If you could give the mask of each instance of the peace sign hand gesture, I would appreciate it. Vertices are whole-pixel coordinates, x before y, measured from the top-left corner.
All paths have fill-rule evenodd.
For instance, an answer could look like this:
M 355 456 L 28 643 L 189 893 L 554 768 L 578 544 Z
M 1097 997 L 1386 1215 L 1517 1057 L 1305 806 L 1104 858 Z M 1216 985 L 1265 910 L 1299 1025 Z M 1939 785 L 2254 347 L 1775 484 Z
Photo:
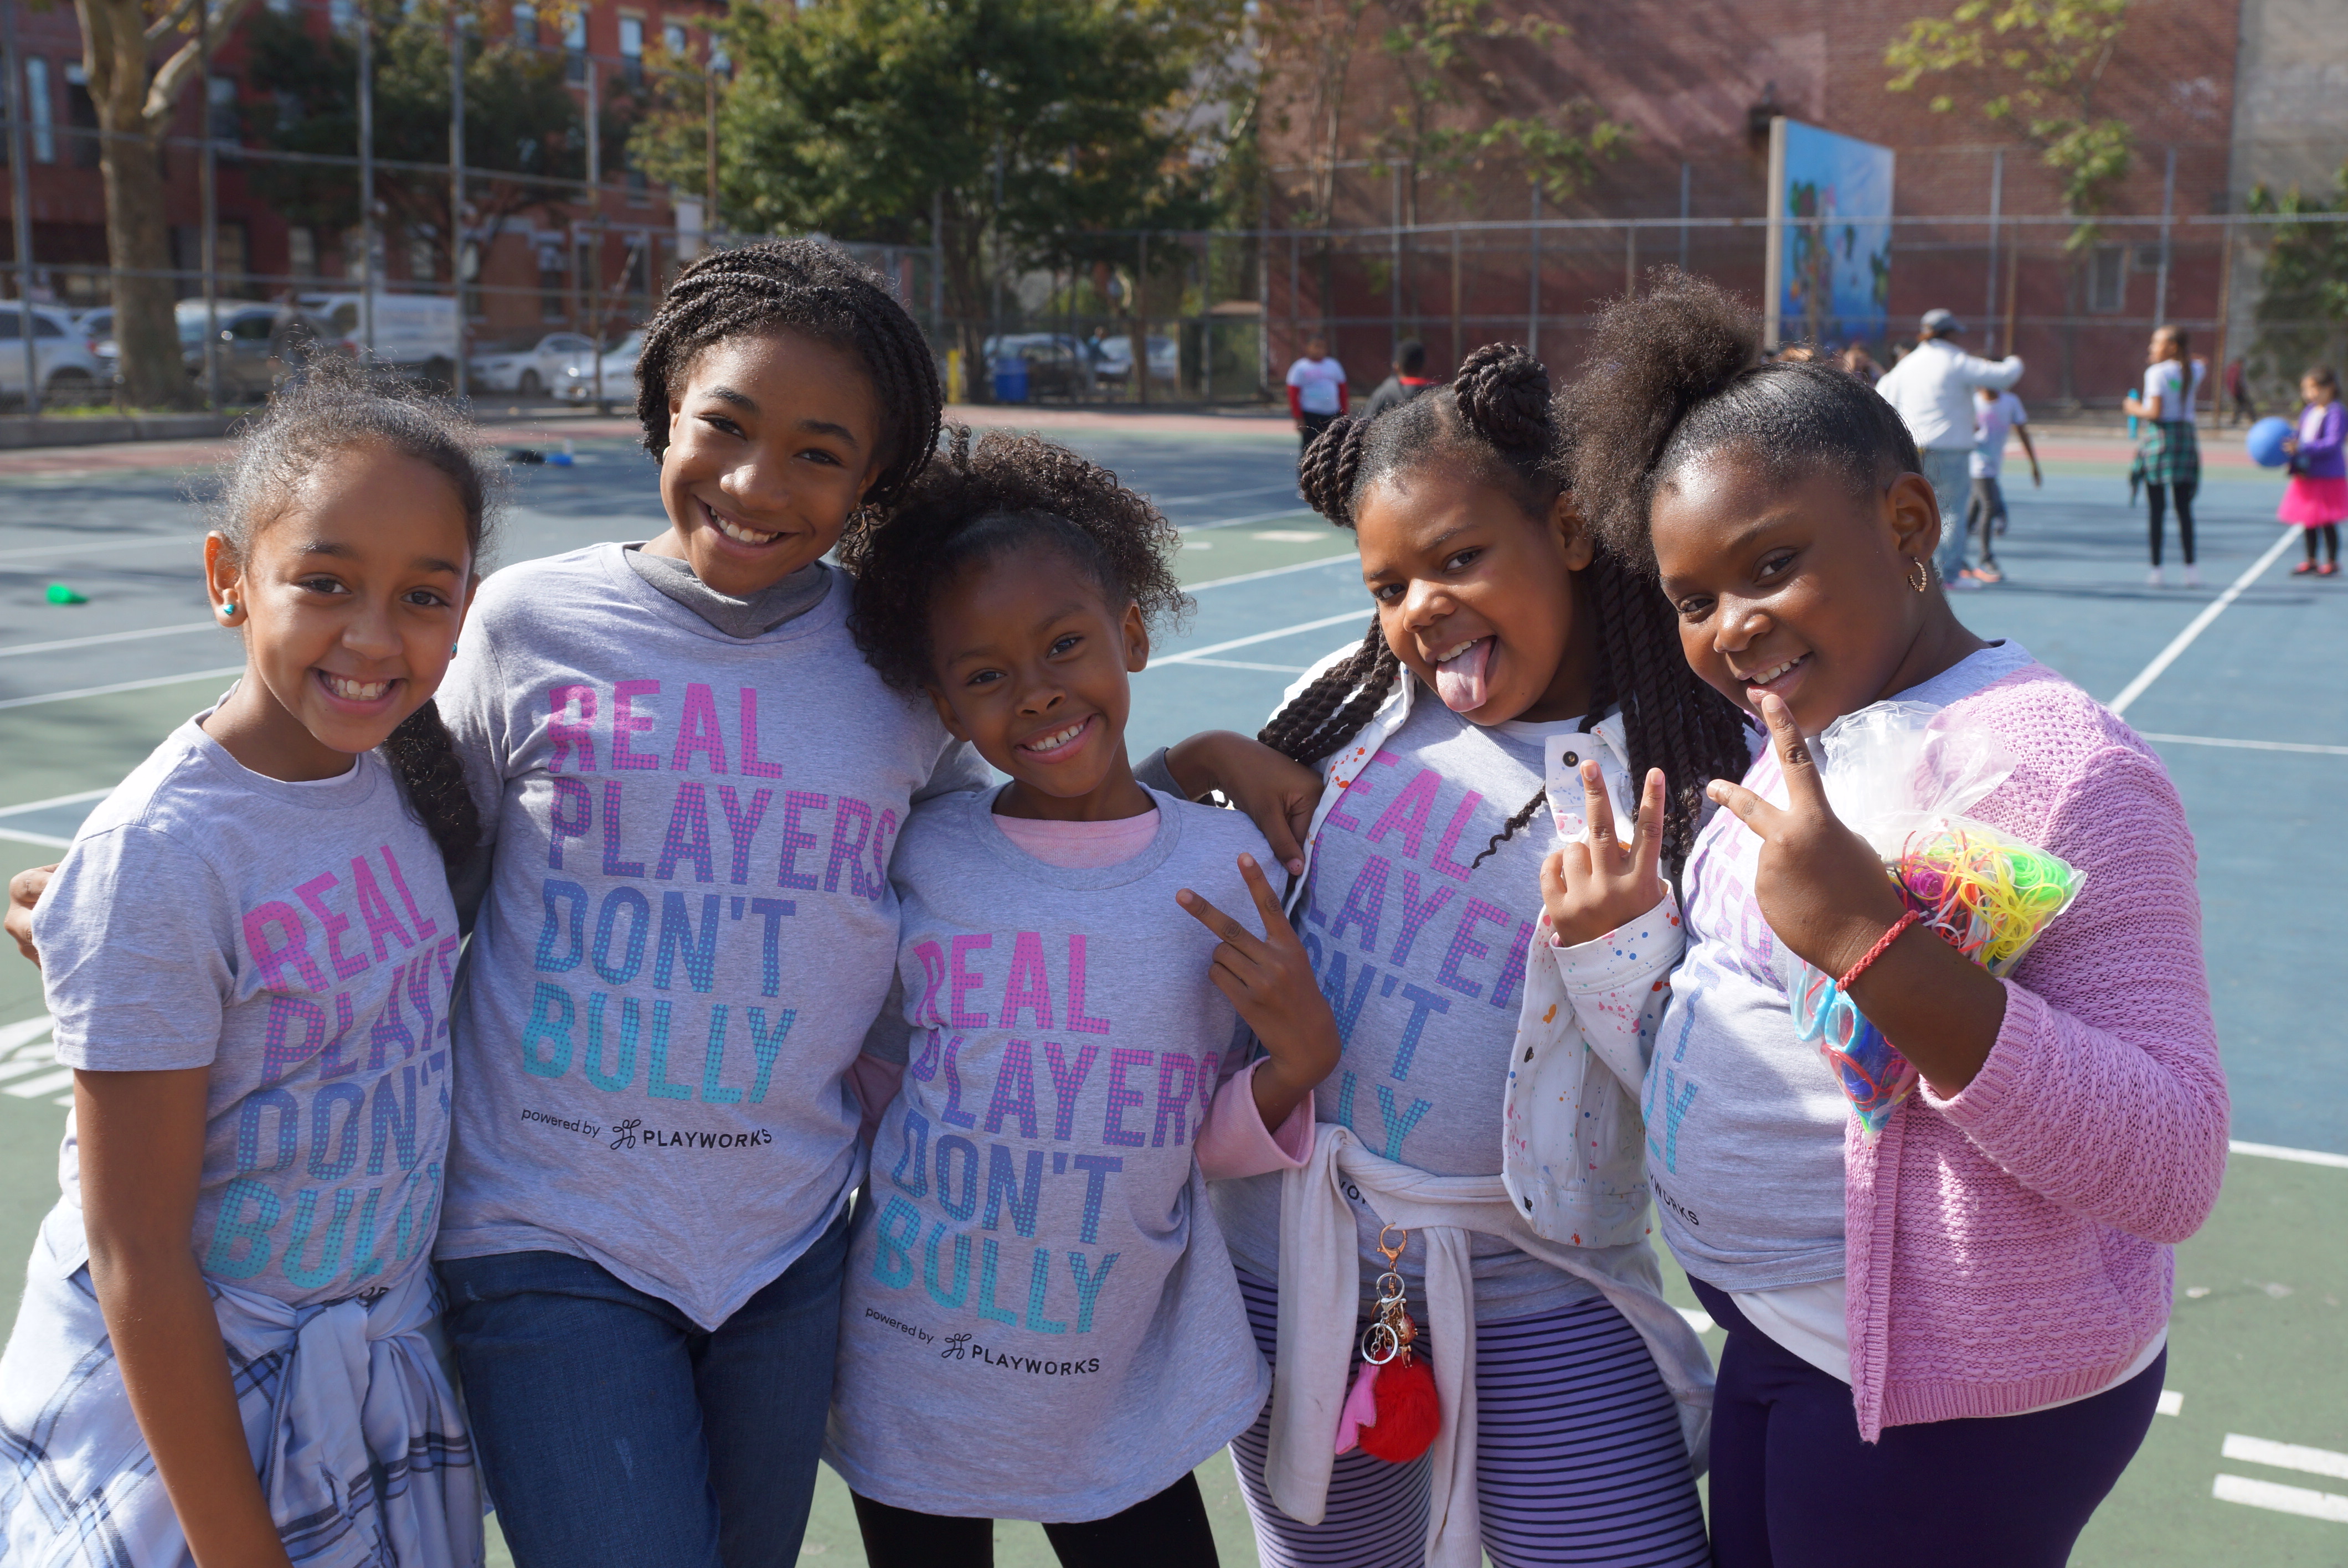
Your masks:
M 1318 989 L 1309 958 L 1256 860 L 1241 854 L 1238 866 L 1267 933 L 1261 938 L 1189 887 L 1177 891 L 1177 903 L 1221 940 L 1212 952 L 1210 976 L 1265 1047 L 1271 1061 L 1255 1073 L 1251 1087 L 1266 1129 L 1277 1129 L 1336 1065 L 1342 1049 L 1329 1001 Z
M 1780 808 L 1739 784 L 1718 779 L 1708 785 L 1709 797 L 1734 815 L 1763 840 L 1753 886 L 1754 895 L 1771 929 L 1796 954 L 1829 977 L 1846 974 L 1905 912 L 1905 902 L 1873 847 L 1835 815 L 1811 752 L 1782 699 L 1765 694 L 1759 706 L 1786 782 L 1788 805 Z
M 1651 769 L 1644 781 L 1631 844 L 1625 845 L 1617 837 L 1612 805 L 1595 761 L 1584 761 L 1580 771 L 1588 830 L 1586 840 L 1566 843 L 1546 858 L 1540 869 L 1545 917 L 1560 945 L 1574 946 L 1598 938 L 1653 909 L 1664 897 L 1659 870 L 1660 841 L 1665 780 L 1661 769 Z

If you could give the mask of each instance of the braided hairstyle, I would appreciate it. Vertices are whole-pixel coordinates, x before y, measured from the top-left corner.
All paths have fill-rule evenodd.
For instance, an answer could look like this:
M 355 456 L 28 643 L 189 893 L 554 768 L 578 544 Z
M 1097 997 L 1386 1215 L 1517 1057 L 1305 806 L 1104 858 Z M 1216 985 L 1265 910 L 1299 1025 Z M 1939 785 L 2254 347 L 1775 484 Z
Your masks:
M 1554 414 L 1547 370 L 1520 346 L 1492 343 L 1469 355 L 1449 388 L 1423 395 L 1371 421 L 1341 417 L 1315 439 L 1300 464 L 1300 485 L 1310 506 L 1335 525 L 1351 528 L 1361 496 L 1385 477 L 1438 463 L 1461 466 L 1517 500 L 1529 518 L 1545 516 L 1574 472 L 1574 452 Z M 1584 577 L 1585 608 L 1594 616 L 1598 655 L 1584 730 L 1618 707 L 1623 712 L 1632 775 L 1662 765 L 1669 781 L 1662 847 L 1664 863 L 1674 872 L 1687 856 L 1711 778 L 1742 776 L 1750 754 L 1737 710 L 1693 674 L 1680 651 L 1668 604 L 1602 542 Z M 1374 619 L 1358 648 L 1306 685 L 1259 734 L 1262 743 L 1309 766 L 1358 734 L 1402 677 L 1403 667 Z M 1545 789 L 1519 808 L 1477 858 L 1478 865 L 1528 825 L 1546 802 Z
M 255 538 L 287 510 L 304 480 L 337 455 L 357 447 L 380 446 L 432 467 L 449 482 L 464 512 L 469 549 L 477 573 L 506 493 L 506 476 L 477 458 L 477 429 L 445 404 L 427 398 L 409 386 L 368 374 L 352 363 L 321 356 L 273 395 L 263 414 L 244 431 L 205 508 L 235 559 L 248 559 Z M 480 815 L 436 702 L 427 700 L 397 726 L 381 746 L 408 803 L 452 870 L 479 845 Z
M 992 430 L 973 444 L 968 427 L 953 425 L 948 448 L 934 455 L 889 516 L 876 521 L 869 512 L 852 520 L 837 550 L 841 563 L 856 580 L 849 626 L 860 651 L 888 684 L 911 692 L 935 682 L 929 612 L 939 593 L 963 570 L 1017 551 L 1041 566 L 1050 551 L 1090 578 L 1115 607 L 1137 603 L 1153 628 L 1177 621 L 1191 609 L 1170 564 L 1179 535 L 1148 498 L 1120 485 L 1113 472 L 1036 436 Z
M 646 451 L 657 461 L 667 448 L 672 390 L 682 384 L 695 358 L 711 345 L 732 337 L 787 330 L 855 354 L 866 366 L 880 407 L 881 466 L 864 498 L 868 506 L 891 506 L 921 471 L 938 438 L 943 402 L 933 357 L 923 335 L 882 280 L 832 246 L 808 239 L 764 241 L 705 253 L 682 270 L 645 328 L 638 364 L 638 411 Z
M 1577 433 L 1576 477 L 1602 546 L 1652 577 L 1656 569 L 1649 520 L 1656 491 L 1694 457 L 1728 446 L 1761 465 L 1769 479 L 1779 482 L 1822 467 L 1840 477 L 1855 494 L 1870 495 L 1922 466 L 1912 436 L 1891 405 L 1861 379 L 1828 364 L 1763 360 L 1761 323 L 1754 313 L 1715 284 L 1663 267 L 1643 293 L 1609 303 L 1599 318 L 1588 371 L 1560 399 L 1564 416 Z

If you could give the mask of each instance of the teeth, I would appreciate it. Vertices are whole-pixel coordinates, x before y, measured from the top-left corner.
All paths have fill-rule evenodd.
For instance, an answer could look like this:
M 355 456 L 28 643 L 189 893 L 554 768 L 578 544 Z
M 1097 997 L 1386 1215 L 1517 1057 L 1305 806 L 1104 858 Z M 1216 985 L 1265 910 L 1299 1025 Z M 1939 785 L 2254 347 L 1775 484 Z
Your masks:
M 1792 670 L 1799 660 L 1787 661 L 1766 671 L 1749 675 L 1745 679 L 1747 685 L 1766 685 Z
M 767 545 L 781 536 L 778 533 L 761 533 L 735 523 L 704 503 L 705 510 L 721 534 L 738 542 L 757 546 Z
M 327 672 L 324 678 L 330 692 L 345 700 L 363 702 L 378 701 L 389 692 L 391 683 L 387 682 L 361 682 Z
M 1023 743 L 1022 749 L 1039 753 L 1055 751 L 1073 742 L 1084 730 L 1085 724 L 1081 722 L 1062 731 L 1037 740 Z
M 1447 651 L 1437 652 L 1431 657 L 1431 662 L 1437 664 L 1447 663 L 1459 657 L 1484 640 L 1478 637 L 1456 645 Z

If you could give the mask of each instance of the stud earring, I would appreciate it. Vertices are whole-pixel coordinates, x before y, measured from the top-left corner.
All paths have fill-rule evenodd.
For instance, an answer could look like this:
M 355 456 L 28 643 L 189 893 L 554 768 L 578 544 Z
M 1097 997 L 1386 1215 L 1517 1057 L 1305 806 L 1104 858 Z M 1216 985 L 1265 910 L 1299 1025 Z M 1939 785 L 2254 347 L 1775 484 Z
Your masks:
M 451 643 L 450 652 L 453 657 L 458 651 L 458 646 L 456 642 Z
M 238 611 L 238 607 L 234 602 L 223 600 L 218 608 L 218 613 L 224 619 L 233 617 Z

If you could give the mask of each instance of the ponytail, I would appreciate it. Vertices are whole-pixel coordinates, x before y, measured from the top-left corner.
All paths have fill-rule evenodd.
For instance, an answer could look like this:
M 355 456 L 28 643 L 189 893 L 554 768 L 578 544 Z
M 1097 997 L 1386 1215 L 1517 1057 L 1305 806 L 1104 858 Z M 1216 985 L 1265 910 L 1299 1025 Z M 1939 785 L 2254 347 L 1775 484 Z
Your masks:
M 381 748 L 399 780 L 410 809 L 432 836 L 447 868 L 453 873 L 479 845 L 481 837 L 479 806 L 471 795 L 451 735 L 437 709 L 437 701 L 427 700 L 396 728 Z

